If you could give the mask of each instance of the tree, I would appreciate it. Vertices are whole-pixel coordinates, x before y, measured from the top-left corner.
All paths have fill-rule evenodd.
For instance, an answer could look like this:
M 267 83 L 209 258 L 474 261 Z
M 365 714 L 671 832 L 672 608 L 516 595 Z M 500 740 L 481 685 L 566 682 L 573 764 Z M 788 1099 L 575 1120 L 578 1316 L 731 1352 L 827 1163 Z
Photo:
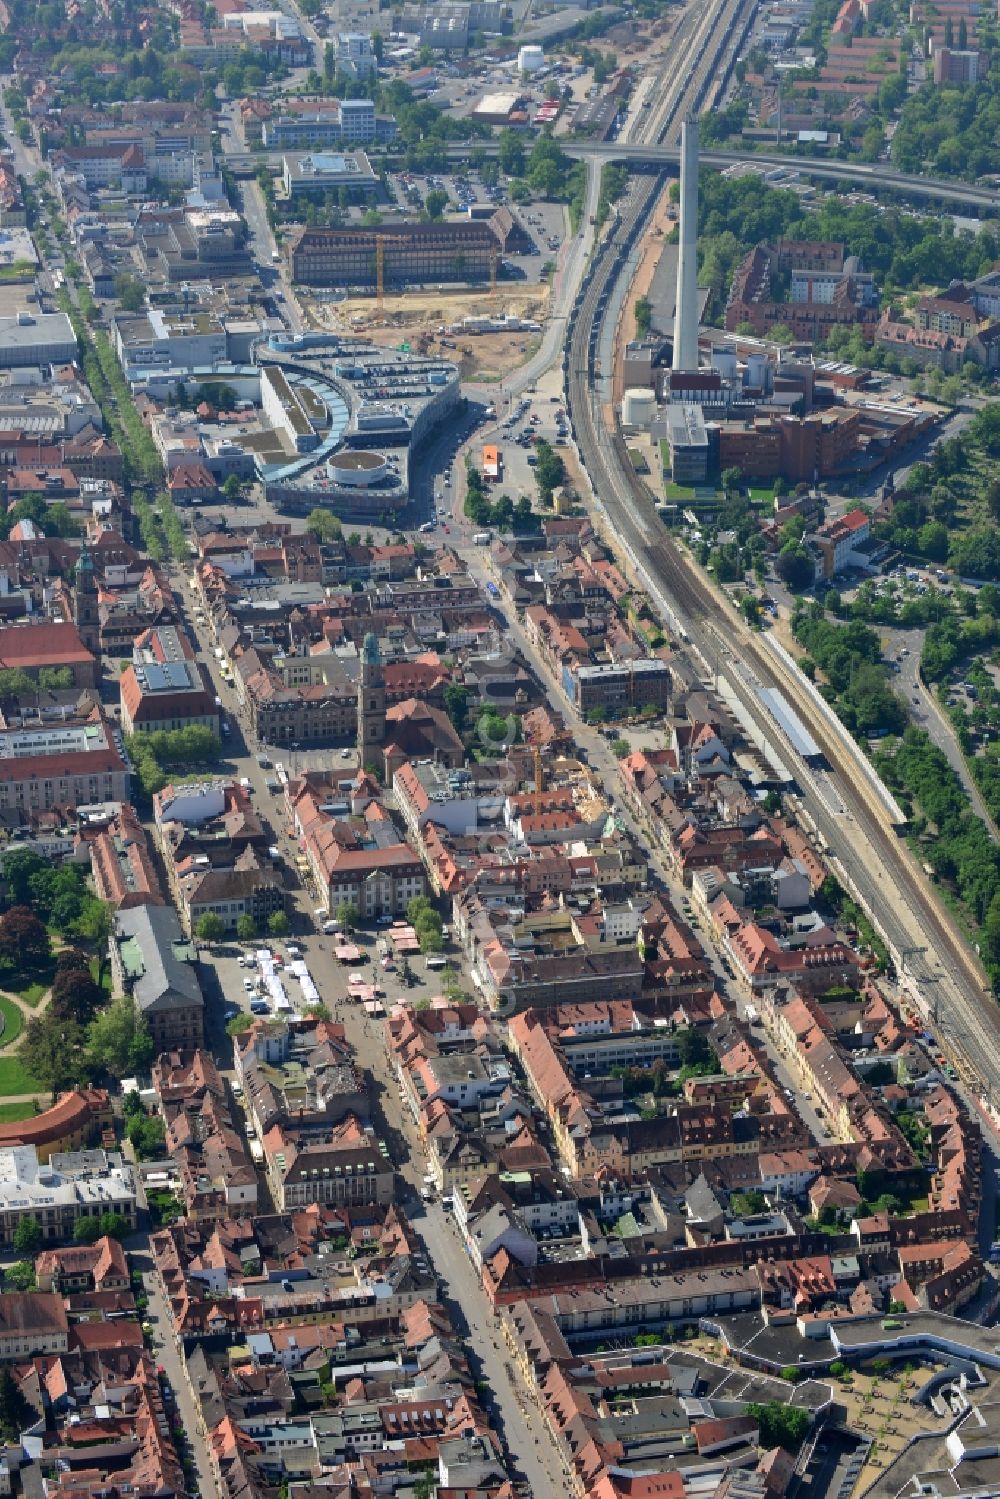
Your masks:
M 164 1155 L 165 1132 L 163 1122 L 158 1116 L 148 1116 L 144 1113 L 132 1117 L 127 1125 L 126 1134 L 140 1160 L 157 1159 Z
M 510 129 L 503 129 L 500 134 L 498 142 L 498 157 L 501 169 L 507 176 L 518 177 L 523 174 L 525 163 L 524 146 L 520 135 Z
M 70 667 L 56 667 L 54 668 L 41 668 L 38 673 L 38 683 L 41 688 L 51 691 L 58 691 L 70 689 L 73 685 L 73 673 Z
M 12 1246 L 19 1255 L 36 1255 L 43 1241 L 42 1227 L 38 1219 L 32 1215 L 27 1215 L 18 1221 L 12 1239 Z
M 59 1016 L 73 1021 L 82 1026 L 88 1025 L 104 1000 L 104 993 L 92 977 L 88 966 L 80 968 L 66 968 L 57 971 L 52 988 L 51 1009 Z
M 234 1038 L 251 1028 L 254 1022 L 253 1017 L 245 1012 L 240 1012 L 229 1020 L 226 1025 L 226 1033 L 230 1038 Z
M 227 502 L 234 504 L 239 501 L 241 494 L 241 484 L 237 474 L 229 474 L 222 485 L 222 493 Z
M 336 918 L 342 929 L 348 933 L 353 933 L 357 928 L 360 918 L 358 907 L 352 903 L 345 901 L 339 904 L 336 911 Z
M 557 454 L 549 443 L 540 439 L 536 445 L 537 463 L 535 473 L 539 496 L 543 504 L 551 506 L 553 491 L 565 481 L 565 466 L 561 457 Z
M 468 689 L 460 683 L 450 683 L 444 688 L 443 697 L 444 707 L 456 731 L 461 735 L 466 725 L 468 702 Z
M 115 281 L 115 289 L 118 300 L 123 310 L 127 312 L 136 313 L 142 310 L 145 305 L 146 299 L 145 287 L 142 282 L 127 274 L 120 274 Z
M 815 577 L 815 566 L 808 552 L 800 543 L 789 543 L 782 548 L 777 561 L 776 570 L 779 578 L 795 591 L 799 591 L 809 585 Z
M 329 511 L 320 507 L 315 507 L 308 515 L 305 528 L 308 534 L 321 542 L 329 542 L 339 539 L 342 535 L 342 528 L 339 519 Z
M 97 983 L 102 983 L 104 969 L 109 958 L 109 944 L 114 922 L 113 910 L 108 902 L 93 898 L 86 901 L 76 924 L 78 935 L 93 946 L 98 960 Z
M 797 1452 L 809 1429 L 811 1421 L 810 1412 L 799 1407 L 792 1407 L 780 1401 L 772 1401 L 765 1403 L 748 1403 L 746 1412 L 760 1423 L 760 1446 L 764 1449 L 780 1446 L 793 1455 Z M 793 1376 L 797 1376 L 797 1370 L 791 1369 Z
M 195 935 L 201 940 L 210 944 L 220 941 L 226 932 L 225 924 L 220 916 L 214 911 L 207 911 L 199 918 L 195 926 Z
M 258 935 L 257 925 L 254 919 L 250 914 L 246 913 L 238 918 L 236 925 L 237 936 L 243 941 L 253 941 Z
M 99 1217 L 80 1217 L 75 1222 L 73 1230 L 73 1241 L 77 1244 L 93 1244 L 100 1236 L 100 1230 Z
M 24 1395 L 10 1367 L 5 1365 L 0 1371 L 0 1434 L 6 1441 L 15 1441 L 19 1437 L 21 1430 L 31 1424 L 37 1419 L 35 1411 Z
M 117 1078 L 144 1071 L 152 1063 L 155 1048 L 146 1022 L 139 1012 L 133 999 L 123 995 L 106 1008 L 90 1025 L 87 1032 L 87 1053 L 89 1065 L 93 1071 Z
M 427 193 L 425 200 L 425 210 L 429 220 L 436 221 L 442 219 L 449 202 L 448 195 L 444 190 L 434 189 Z
M 99 1220 L 100 1236 L 120 1240 L 124 1239 L 132 1231 L 127 1219 L 122 1213 L 110 1211 L 101 1215 Z
M 77 1023 L 59 1015 L 51 1007 L 42 1014 L 32 1017 L 25 1028 L 18 1055 L 26 1070 L 44 1087 L 50 1090 L 53 1098 L 79 1081 L 83 1071 L 83 1032 Z
M 288 917 L 284 911 L 275 911 L 268 917 L 268 931 L 271 936 L 277 938 L 285 938 L 291 933 L 291 924 Z
M 5 855 L 2 867 L 3 876 L 12 904 L 20 906 L 26 904 L 31 897 L 29 882 L 32 876 L 47 869 L 47 864 L 40 856 L 28 849 L 18 849 Z
M 50 953 L 50 939 L 44 925 L 33 912 L 24 906 L 14 906 L 0 918 L 0 961 L 21 972 L 29 968 L 40 969 L 48 964 Z
M 641 339 L 646 337 L 651 330 L 652 306 L 648 297 L 639 297 L 635 303 L 634 312 L 637 336 Z
M 36 1275 L 33 1260 L 26 1259 L 18 1261 L 6 1268 L 4 1272 L 4 1288 L 11 1291 L 29 1292 L 36 1289 Z

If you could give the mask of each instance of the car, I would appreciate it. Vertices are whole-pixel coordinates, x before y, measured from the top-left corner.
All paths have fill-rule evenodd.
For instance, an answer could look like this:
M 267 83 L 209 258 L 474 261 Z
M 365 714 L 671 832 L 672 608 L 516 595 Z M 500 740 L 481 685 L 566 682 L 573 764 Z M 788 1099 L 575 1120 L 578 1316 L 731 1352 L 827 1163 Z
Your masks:
M 247 993 L 253 993 L 255 989 L 254 981 L 245 977 L 243 980 L 243 986 Z
M 352 753 L 349 748 L 343 748 L 340 754 L 340 759 L 345 760 L 350 759 Z

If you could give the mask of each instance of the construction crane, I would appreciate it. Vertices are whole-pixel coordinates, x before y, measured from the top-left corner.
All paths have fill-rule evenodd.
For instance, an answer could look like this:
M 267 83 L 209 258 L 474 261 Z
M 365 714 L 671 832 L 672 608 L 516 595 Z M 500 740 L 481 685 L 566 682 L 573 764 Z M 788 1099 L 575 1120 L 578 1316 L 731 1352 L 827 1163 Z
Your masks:
M 384 286 L 385 250 L 386 236 L 382 234 L 376 234 L 376 288 L 377 310 L 380 315 L 384 312 Z

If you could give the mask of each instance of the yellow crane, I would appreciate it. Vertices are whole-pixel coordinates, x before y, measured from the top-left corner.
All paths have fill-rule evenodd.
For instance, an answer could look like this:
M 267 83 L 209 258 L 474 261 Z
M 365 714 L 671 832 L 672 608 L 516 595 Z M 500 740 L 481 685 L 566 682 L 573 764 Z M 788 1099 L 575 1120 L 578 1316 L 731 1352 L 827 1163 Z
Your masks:
M 384 290 L 385 250 L 386 236 L 382 234 L 376 234 L 376 289 L 377 309 L 380 315 L 384 310 Z

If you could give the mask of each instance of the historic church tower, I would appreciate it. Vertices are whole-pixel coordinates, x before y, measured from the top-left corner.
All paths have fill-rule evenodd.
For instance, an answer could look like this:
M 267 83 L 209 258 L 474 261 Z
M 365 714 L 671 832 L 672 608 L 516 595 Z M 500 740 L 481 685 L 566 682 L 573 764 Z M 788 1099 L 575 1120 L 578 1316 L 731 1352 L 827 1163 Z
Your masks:
M 361 769 L 373 758 L 372 751 L 380 752 L 385 740 L 386 712 L 386 692 L 377 636 L 369 631 L 363 642 L 358 690 L 357 727 L 357 744 Z
M 94 566 L 87 542 L 83 540 L 76 568 L 74 596 L 74 621 L 83 644 L 96 655 L 100 655 L 100 624 L 98 606 L 98 592 Z

